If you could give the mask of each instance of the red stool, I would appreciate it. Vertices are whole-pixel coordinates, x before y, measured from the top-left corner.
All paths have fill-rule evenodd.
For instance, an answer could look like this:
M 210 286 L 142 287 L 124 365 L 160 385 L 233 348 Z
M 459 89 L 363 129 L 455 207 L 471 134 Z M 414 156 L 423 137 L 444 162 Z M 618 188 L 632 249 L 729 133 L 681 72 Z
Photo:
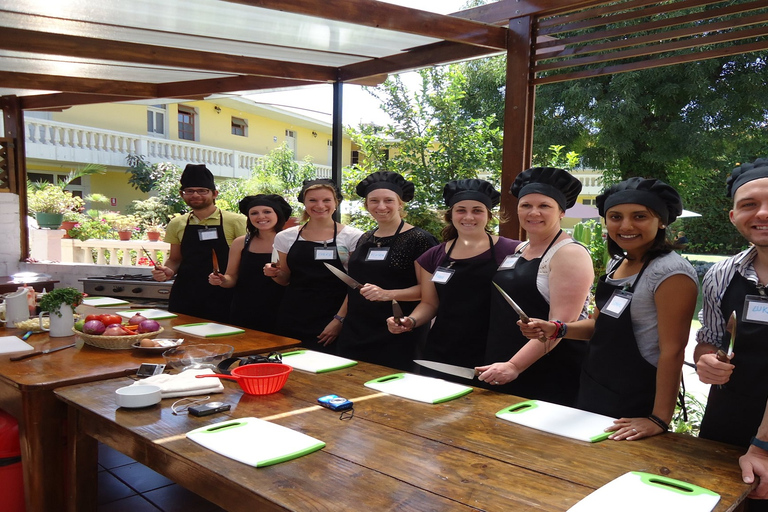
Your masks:
M 17 419 L 0 409 L 0 494 L 4 503 L 3 510 L 9 512 L 25 512 L 25 504 L 18 426 Z

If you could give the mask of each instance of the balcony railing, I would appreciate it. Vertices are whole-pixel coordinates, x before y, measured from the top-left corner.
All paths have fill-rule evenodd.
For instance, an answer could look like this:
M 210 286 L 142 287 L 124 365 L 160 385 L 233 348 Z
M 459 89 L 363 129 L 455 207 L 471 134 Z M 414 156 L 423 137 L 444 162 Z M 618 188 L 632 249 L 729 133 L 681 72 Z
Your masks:
M 170 244 L 163 242 L 153 242 L 142 240 L 134 240 L 124 241 L 109 239 L 91 239 L 84 241 L 73 239 L 61 239 L 61 263 L 87 263 L 123 267 L 141 267 L 152 266 L 142 249 L 145 249 L 152 255 L 152 259 L 157 262 L 167 262 L 170 250 Z
M 227 178 L 248 177 L 257 160 L 265 155 L 224 149 L 185 141 L 179 141 L 113 131 L 28 117 L 25 121 L 26 135 L 26 150 L 27 158 L 32 158 L 64 162 L 101 164 L 109 166 L 127 167 L 126 157 L 132 154 L 143 155 L 150 164 L 164 162 L 171 162 L 183 168 L 187 163 L 201 163 L 206 165 L 214 175 Z M 318 177 L 331 178 L 331 166 L 315 164 Z

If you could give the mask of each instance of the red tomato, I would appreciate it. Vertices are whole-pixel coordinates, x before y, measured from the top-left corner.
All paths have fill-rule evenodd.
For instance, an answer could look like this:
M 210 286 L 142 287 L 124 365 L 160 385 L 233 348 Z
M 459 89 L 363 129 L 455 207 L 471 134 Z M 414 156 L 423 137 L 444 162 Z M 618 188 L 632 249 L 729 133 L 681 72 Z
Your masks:
M 122 316 L 115 314 L 101 314 L 98 319 L 102 321 L 106 326 L 114 324 L 122 324 Z
M 103 315 L 92 314 L 90 314 L 86 316 L 85 321 L 87 322 L 93 320 L 97 320 L 101 321 L 101 316 Z

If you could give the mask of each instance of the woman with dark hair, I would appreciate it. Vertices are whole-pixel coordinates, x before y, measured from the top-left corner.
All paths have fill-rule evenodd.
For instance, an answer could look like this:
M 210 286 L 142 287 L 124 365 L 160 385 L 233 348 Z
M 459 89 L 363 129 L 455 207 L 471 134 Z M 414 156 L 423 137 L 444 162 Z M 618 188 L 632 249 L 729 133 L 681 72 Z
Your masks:
M 567 209 L 573 206 L 581 190 L 581 182 L 564 169 L 536 167 L 519 174 L 511 186 L 511 194 L 518 198 L 517 213 L 520 225 L 526 231 L 528 240 L 510 257 L 502 263 L 493 278 L 495 283 L 517 302 L 528 316 L 569 321 L 587 317 L 588 294 L 595 278 L 589 251 L 561 229 L 560 223 Z M 488 365 L 477 368 L 483 373 L 478 377 L 498 391 L 533 399 L 539 399 L 569 406 L 574 405 L 578 386 L 581 364 L 587 349 L 584 342 L 570 339 L 530 340 L 522 334 L 517 326 L 517 316 L 501 294 L 494 290 L 491 300 L 490 326 L 485 361 Z
M 349 261 L 349 275 L 364 285 L 358 290 L 348 291 L 346 318 L 337 342 L 339 355 L 407 371 L 412 371 L 417 348 L 422 346 L 429 328 L 426 324 L 410 332 L 397 337 L 387 330 L 385 320 L 392 315 L 392 301 L 396 300 L 406 316 L 411 313 L 421 297 L 418 269 L 415 260 L 427 250 L 437 244 L 435 236 L 404 221 L 403 206 L 414 197 L 414 185 L 397 172 L 379 171 L 369 175 L 357 185 L 356 192 L 364 201 L 365 207 L 378 225 L 362 235 Z
M 417 259 L 421 275 L 421 301 L 411 314 L 402 318 L 389 317 L 386 322 L 391 333 L 400 334 L 428 324 L 435 318 L 434 324 L 429 332 L 423 354 L 424 359 L 467 367 L 482 365 L 487 336 L 489 303 L 492 291 L 491 279 L 499 265 L 508 255 L 513 253 L 520 242 L 491 234 L 488 226 L 492 218 L 492 208 L 500 203 L 500 194 L 488 181 L 476 179 L 450 181 L 444 188 L 443 196 L 448 209 L 444 217 L 448 223 L 442 233 L 445 242 L 430 249 Z M 438 374 L 422 369 L 423 374 L 451 378 L 446 374 Z
M 681 369 L 698 292 L 698 278 L 691 264 L 673 250 L 675 246 L 667 238 L 666 228 L 682 211 L 682 201 L 675 189 L 656 179 L 631 178 L 606 189 L 597 199 L 597 206 L 606 223 L 609 250 L 613 258 L 599 282 L 595 298 L 596 312 L 591 319 L 569 323 L 534 320 L 520 329 L 529 337 L 569 335 L 573 339 L 589 340 L 589 350 L 582 369 L 577 408 L 619 418 L 605 430 L 614 431 L 609 438 L 617 440 L 636 440 L 665 432 L 673 415 L 681 377 Z
M 247 217 L 247 234 L 235 239 L 230 249 L 226 273 L 211 273 L 208 278 L 209 284 L 226 288 L 235 288 L 230 313 L 231 322 L 239 326 L 266 332 L 274 333 L 277 310 L 283 296 L 284 288 L 265 276 L 262 269 L 271 260 L 274 239 L 277 233 L 282 230 L 293 210 L 283 197 L 273 194 L 260 194 L 243 198 L 239 203 L 239 211 Z
M 324 264 L 329 264 L 345 272 L 349 257 L 362 233 L 358 229 L 335 222 L 333 215 L 338 208 L 343 198 L 337 184 L 331 179 L 304 180 L 298 199 L 306 207 L 302 217 L 304 224 L 284 230 L 276 235 L 274 245 L 279 257 L 279 264 L 265 264 L 263 273 L 280 285 L 287 287 L 277 315 L 277 329 L 279 334 L 301 340 L 303 347 L 326 352 L 335 352 L 335 345 L 331 345 L 339 334 L 344 318 L 343 306 L 348 288 Z

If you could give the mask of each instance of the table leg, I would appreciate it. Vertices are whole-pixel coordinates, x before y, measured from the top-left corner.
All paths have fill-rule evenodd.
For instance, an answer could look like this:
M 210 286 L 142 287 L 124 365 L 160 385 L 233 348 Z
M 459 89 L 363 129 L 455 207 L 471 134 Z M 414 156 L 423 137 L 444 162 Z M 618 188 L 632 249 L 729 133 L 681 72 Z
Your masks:
M 80 426 L 81 416 L 78 410 L 70 408 L 68 418 L 67 448 L 68 470 L 68 511 L 73 512 L 90 512 L 97 510 L 98 464 L 98 444 L 95 439 L 85 434 Z

